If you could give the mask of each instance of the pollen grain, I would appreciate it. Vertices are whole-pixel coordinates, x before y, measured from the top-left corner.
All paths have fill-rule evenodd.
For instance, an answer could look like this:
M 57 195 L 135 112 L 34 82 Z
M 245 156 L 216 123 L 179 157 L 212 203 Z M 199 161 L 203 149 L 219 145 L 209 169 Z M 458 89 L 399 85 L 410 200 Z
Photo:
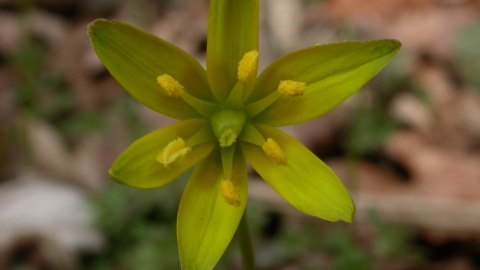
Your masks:
M 174 162 L 176 160 L 186 155 L 191 151 L 191 147 L 185 147 L 185 143 L 183 139 L 182 138 L 178 138 L 168 143 L 161 152 L 157 155 L 156 160 L 160 163 L 164 165 L 166 169 L 170 169 L 170 164 Z
M 301 82 L 290 80 L 282 80 L 284 81 L 280 81 L 280 83 L 278 87 L 278 92 L 284 96 L 289 97 L 295 97 L 302 96 L 306 90 L 307 85 L 303 82 Z
M 238 79 L 243 82 L 247 82 L 247 81 L 252 74 L 256 71 L 258 63 L 258 51 L 254 50 L 253 50 L 244 54 L 244 55 L 240 62 L 239 61 L 237 76 Z
M 278 144 L 277 143 L 277 142 L 270 138 L 268 138 L 266 142 L 263 144 L 262 148 L 266 155 L 277 164 L 279 165 L 286 166 L 287 164 L 287 158 L 285 154 Z
M 240 197 L 238 192 L 238 188 L 234 186 L 233 182 L 230 180 L 224 180 L 220 182 L 219 188 L 221 193 L 225 200 L 228 204 L 236 207 L 240 206 L 241 202 Z
M 180 97 L 183 93 L 183 91 L 184 87 L 176 80 L 171 76 L 167 74 L 164 74 L 157 77 L 157 82 L 160 86 L 166 93 L 168 96 L 175 97 Z

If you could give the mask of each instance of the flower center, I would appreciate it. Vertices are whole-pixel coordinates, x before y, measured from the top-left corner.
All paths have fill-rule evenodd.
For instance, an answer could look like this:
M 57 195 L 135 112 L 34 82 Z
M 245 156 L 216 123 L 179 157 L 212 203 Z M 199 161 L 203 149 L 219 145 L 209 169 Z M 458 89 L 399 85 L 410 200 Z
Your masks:
M 226 147 L 230 146 L 235 143 L 237 138 L 240 134 L 242 130 L 246 120 L 246 116 L 243 112 L 231 110 L 224 110 L 216 114 L 211 117 L 211 123 L 213 131 L 216 137 L 219 141 L 221 147 Z

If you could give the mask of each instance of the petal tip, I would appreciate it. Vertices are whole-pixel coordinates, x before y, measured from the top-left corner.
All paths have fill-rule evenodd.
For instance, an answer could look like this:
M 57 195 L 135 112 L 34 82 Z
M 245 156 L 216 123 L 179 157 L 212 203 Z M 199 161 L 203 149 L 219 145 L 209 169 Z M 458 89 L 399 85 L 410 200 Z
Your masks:
M 392 52 L 396 52 L 402 47 L 402 43 L 398 40 L 394 39 L 386 39 L 382 40 L 377 40 L 379 41 L 387 44 L 391 47 L 392 51 Z M 376 40 L 371 40 L 374 41 Z
M 122 179 L 115 175 L 112 171 L 112 170 L 111 168 L 108 172 L 109 178 L 114 181 L 120 184 L 124 184 L 124 180 L 123 182 Z
M 399 40 L 393 39 L 388 40 L 390 41 L 390 43 L 396 52 L 397 51 L 402 47 L 402 43 Z
M 130 187 L 134 188 L 143 189 L 148 189 L 154 187 L 158 187 L 156 186 L 150 186 L 148 185 L 146 186 L 139 183 L 138 184 L 134 183 L 131 181 L 126 180 L 116 175 L 112 172 L 112 169 L 110 169 L 109 172 L 109 178 L 113 181 L 119 184 Z
M 112 26 L 116 24 L 126 24 L 122 22 L 117 20 L 109 20 L 102 18 L 98 18 L 100 19 L 96 19 L 87 25 L 87 34 L 90 38 L 91 39 L 96 36 L 98 28 L 99 27 L 103 25 L 112 25 Z
M 353 223 L 354 218 L 356 210 L 355 204 L 354 204 L 352 200 L 352 203 L 350 211 L 347 212 L 349 213 L 344 214 L 341 218 L 341 220 L 347 223 Z
M 342 220 L 343 221 L 350 224 L 353 223 L 353 222 L 355 211 L 351 211 L 353 212 L 347 216 L 343 217 Z
M 111 22 L 106 19 L 100 18 L 102 19 L 97 19 L 93 21 L 87 25 L 87 35 L 91 38 L 95 36 L 96 35 L 96 31 L 95 31 L 98 25 L 103 24 L 109 23 Z
M 109 178 L 113 181 L 117 183 L 122 185 L 131 187 L 136 188 L 142 188 L 137 186 L 128 183 L 130 182 L 128 181 L 127 181 L 114 173 L 113 170 L 113 166 L 108 172 Z

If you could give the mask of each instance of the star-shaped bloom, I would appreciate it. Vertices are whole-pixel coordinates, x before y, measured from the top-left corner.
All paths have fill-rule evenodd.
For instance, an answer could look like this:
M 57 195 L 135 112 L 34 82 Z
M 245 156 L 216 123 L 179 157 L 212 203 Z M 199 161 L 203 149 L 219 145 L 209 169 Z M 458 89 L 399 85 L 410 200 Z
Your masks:
M 258 55 L 259 0 L 210 0 L 206 70 L 191 56 L 177 47 L 155 36 L 123 22 L 100 19 L 89 24 L 88 34 L 98 56 L 114 78 L 137 100 L 154 111 L 181 121 L 159 129 L 139 139 L 117 158 L 109 172 L 110 177 L 118 183 L 137 188 L 156 188 L 169 183 L 190 168 L 196 165 L 183 193 L 179 207 L 177 223 L 177 236 L 182 269 L 212 269 L 220 258 L 234 235 L 247 203 L 247 160 L 266 182 L 289 203 L 304 213 L 331 221 L 352 221 L 355 209 L 351 197 L 334 172 L 303 145 L 275 127 L 296 124 L 310 120 L 326 113 L 349 97 L 377 73 L 399 51 L 400 43 L 394 40 L 377 40 L 366 42 L 346 42 L 314 46 L 285 55 L 271 64 L 257 77 Z

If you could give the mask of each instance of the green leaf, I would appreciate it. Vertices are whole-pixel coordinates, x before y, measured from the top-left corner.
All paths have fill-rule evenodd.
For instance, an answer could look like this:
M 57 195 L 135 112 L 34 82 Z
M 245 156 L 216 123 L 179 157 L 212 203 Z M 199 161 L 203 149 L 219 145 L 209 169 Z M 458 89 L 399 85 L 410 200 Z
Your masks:
M 208 27 L 207 60 L 207 72 L 210 85 L 214 95 L 218 100 L 225 101 L 238 80 L 237 75 L 238 66 L 245 53 L 254 50 L 258 51 L 259 0 L 211 0 L 210 5 Z
M 267 183 L 271 185 L 273 189 L 289 203 L 296 208 L 306 214 L 319 217 L 329 221 L 335 221 L 342 220 L 348 222 L 352 221 L 355 209 L 352 199 L 342 183 L 331 169 L 304 146 L 293 138 L 282 132 L 272 127 L 261 125 L 255 125 L 265 138 L 271 138 L 276 141 L 287 157 L 287 166 L 278 165 L 267 157 L 261 147 L 245 142 L 241 142 L 242 149 L 247 159 L 253 167 Z
M 150 133 L 134 142 L 131 146 L 116 159 L 109 172 L 110 178 L 118 183 L 137 188 L 153 188 L 162 186 L 170 182 L 194 165 L 206 157 L 213 149 L 215 145 L 215 141 L 208 142 L 192 147 L 191 152 L 184 157 L 176 160 L 171 164 L 169 169 L 166 169 L 163 164 L 157 162 L 156 157 L 168 143 L 178 138 L 187 139 L 192 136 L 208 122 L 201 119 L 193 119 L 184 121 L 171 125 L 167 126 Z
M 270 106 L 256 116 L 253 121 L 259 123 L 277 126 L 290 125 L 307 121 L 324 114 L 338 105 L 353 94 L 384 67 L 400 48 L 401 44 L 395 40 L 375 40 L 364 43 L 356 42 L 346 42 L 316 46 L 291 53 L 275 61 L 257 79 L 253 93 L 248 102 L 255 102 L 277 90 L 280 80 L 292 80 L 307 83 L 306 91 L 302 96 L 293 98 L 281 96 Z
M 247 202 L 247 172 L 245 159 L 241 151 L 235 151 L 232 179 L 230 179 L 238 189 L 241 202 L 240 206 L 236 207 L 227 203 L 219 189 L 220 182 L 224 179 L 220 154 L 218 149 L 197 166 L 186 186 L 180 203 L 177 221 L 177 235 L 181 264 L 183 270 L 213 269 L 230 242 L 238 226 Z
M 184 86 L 184 91 L 198 98 L 205 100 L 213 100 L 209 87 L 205 70 L 193 57 L 179 48 L 151 34 L 123 22 L 99 19 L 88 25 L 88 34 L 95 51 L 102 62 L 116 80 L 135 98 L 143 104 L 153 110 L 168 116 L 181 120 L 199 117 L 197 112 L 181 98 L 169 97 L 157 83 L 157 77 L 167 73 Z

